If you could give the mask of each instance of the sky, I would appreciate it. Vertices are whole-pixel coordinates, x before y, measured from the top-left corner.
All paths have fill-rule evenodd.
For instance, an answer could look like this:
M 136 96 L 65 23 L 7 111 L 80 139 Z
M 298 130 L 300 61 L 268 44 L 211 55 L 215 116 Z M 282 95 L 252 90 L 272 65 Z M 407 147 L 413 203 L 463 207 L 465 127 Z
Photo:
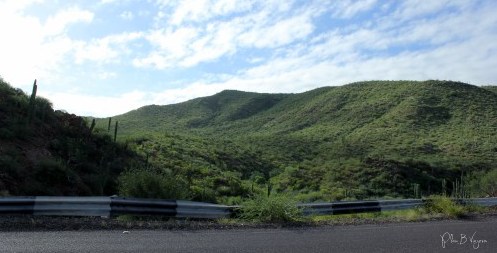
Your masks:
M 0 76 L 6 81 L 30 94 L 33 80 L 38 79 L 38 94 L 49 99 L 55 108 L 83 116 L 107 117 L 117 115 L 150 104 L 165 105 L 214 94 L 226 89 L 270 93 L 299 93 L 319 87 L 344 85 L 352 82 L 371 80 L 455 80 L 477 85 L 497 85 L 497 1 L 493 0 L 181 0 L 0 0 Z

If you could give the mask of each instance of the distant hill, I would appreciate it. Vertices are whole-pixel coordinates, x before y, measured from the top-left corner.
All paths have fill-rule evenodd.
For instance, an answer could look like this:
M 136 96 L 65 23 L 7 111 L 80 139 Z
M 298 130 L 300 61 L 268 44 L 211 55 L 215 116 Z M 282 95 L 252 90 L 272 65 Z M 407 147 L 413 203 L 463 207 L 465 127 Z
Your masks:
M 313 192 L 341 191 L 346 196 L 359 196 L 408 194 L 413 184 L 421 185 L 421 191 L 425 193 L 441 191 L 443 179 L 449 180 L 449 187 L 467 173 L 492 167 L 497 161 L 497 96 L 495 87 L 480 87 L 460 82 L 431 80 L 422 82 L 414 81 L 374 81 L 354 83 L 338 87 L 325 87 L 298 94 L 262 94 L 228 90 L 212 96 L 200 98 L 177 104 L 161 106 L 150 105 L 113 118 L 119 121 L 121 137 L 167 134 L 208 138 L 213 142 L 233 142 L 240 146 L 256 152 L 279 168 L 271 173 L 277 189 L 284 191 Z M 395 183 L 394 177 L 400 181 Z
M 442 153 L 449 157 L 474 156 L 488 160 L 493 159 L 497 126 L 497 95 L 485 88 L 457 82 L 439 81 L 414 82 L 409 81 L 374 81 L 351 84 L 339 87 L 326 87 L 299 94 L 262 94 L 234 91 L 225 91 L 209 97 L 200 98 L 174 105 L 158 106 L 147 106 L 113 118 L 121 123 L 120 134 L 133 135 L 154 132 L 160 132 L 191 134 L 236 140 L 250 140 L 259 139 L 267 141 L 276 138 L 298 139 L 305 142 L 328 146 L 357 145 L 356 153 L 392 156 L 419 156 L 429 155 L 433 152 Z M 313 145 L 310 149 L 317 148 Z

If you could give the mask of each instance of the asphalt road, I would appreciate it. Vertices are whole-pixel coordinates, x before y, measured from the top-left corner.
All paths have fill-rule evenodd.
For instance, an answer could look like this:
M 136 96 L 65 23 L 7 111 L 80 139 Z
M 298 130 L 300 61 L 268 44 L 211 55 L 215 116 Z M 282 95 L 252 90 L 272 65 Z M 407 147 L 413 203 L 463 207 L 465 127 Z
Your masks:
M 473 221 L 443 221 L 420 223 L 404 223 L 380 225 L 334 226 L 299 229 L 251 229 L 186 231 L 132 230 L 124 234 L 122 230 L 98 231 L 40 232 L 0 232 L 0 251 L 5 252 L 283 252 L 287 253 L 292 252 L 408 252 L 497 252 L 497 218 L 489 218 L 485 220 Z

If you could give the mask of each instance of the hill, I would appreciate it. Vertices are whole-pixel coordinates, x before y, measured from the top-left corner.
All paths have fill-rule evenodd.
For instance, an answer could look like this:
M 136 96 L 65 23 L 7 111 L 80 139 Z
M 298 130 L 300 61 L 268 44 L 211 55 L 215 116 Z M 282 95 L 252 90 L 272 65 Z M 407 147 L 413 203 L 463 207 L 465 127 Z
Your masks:
M 475 155 L 486 160 L 493 157 L 495 131 L 497 126 L 497 95 L 485 89 L 463 83 L 439 81 L 415 82 L 368 82 L 351 84 L 340 87 L 326 87 L 299 94 L 262 94 L 232 91 L 225 91 L 210 97 L 200 98 L 179 104 L 163 106 L 147 106 L 113 118 L 121 123 L 120 133 L 129 136 L 152 132 L 159 133 L 163 132 L 213 137 L 240 141 L 245 140 L 275 140 L 279 142 L 281 138 L 292 140 L 343 148 L 357 146 L 355 153 L 364 155 L 373 154 L 392 156 L 423 156 L 438 152 L 454 157 Z
M 455 182 L 471 172 L 491 168 L 495 162 L 497 149 L 497 95 L 489 89 L 458 82 L 429 80 L 424 82 L 404 81 L 375 81 L 355 83 L 339 87 L 325 87 L 298 94 L 262 94 L 234 91 L 224 91 L 218 94 L 173 105 L 159 106 L 148 106 L 114 117 L 120 124 L 121 137 L 130 137 L 153 133 L 158 136 L 163 134 L 209 138 L 211 143 L 233 142 L 247 150 L 251 150 L 277 168 L 270 172 L 274 190 L 294 192 L 305 195 L 320 192 L 318 198 L 339 197 L 393 196 L 414 194 L 413 187 L 419 187 L 422 193 L 426 194 L 443 191 L 448 181 L 448 188 L 455 188 Z
M 494 87 L 479 87 L 464 83 L 448 81 L 375 81 L 355 83 L 338 87 L 325 87 L 298 94 L 265 94 L 228 90 L 215 95 L 166 106 L 151 105 L 111 118 L 112 122 L 119 122 L 117 143 L 109 136 L 108 119 L 96 119 L 96 126 L 90 124 L 91 120 L 53 110 L 49 101 L 38 97 L 32 100 L 24 93 L 0 80 L 0 190 L 3 195 L 110 195 L 118 193 L 123 196 L 177 198 L 233 204 L 255 194 L 289 192 L 301 201 L 356 199 L 387 197 L 416 197 L 442 193 L 458 196 L 478 196 L 495 194 L 481 189 L 481 185 L 491 185 L 496 161 L 497 143 L 497 93 Z
M 95 132 L 83 118 L 59 111 L 54 111 L 50 102 L 42 97 L 28 97 L 22 90 L 14 88 L 0 78 L 0 196 L 9 195 L 111 195 L 117 192 L 117 176 L 129 165 L 138 161 L 138 157 L 130 150 L 120 144 L 114 143 L 108 135 Z
M 99 128 L 91 123 L 93 119 L 87 119 L 60 111 L 54 111 L 50 102 L 46 99 L 35 95 L 33 100 L 21 90 L 14 88 L 0 78 L 0 196 L 13 195 L 31 196 L 58 195 L 114 195 L 159 198 L 177 198 L 216 202 L 233 203 L 257 190 L 250 184 L 249 179 L 262 183 L 274 166 L 261 158 L 255 152 L 243 149 L 234 143 L 225 143 L 221 146 L 212 143 L 208 140 L 192 136 L 162 135 L 160 139 L 137 138 L 132 141 L 113 141 L 107 126 Z

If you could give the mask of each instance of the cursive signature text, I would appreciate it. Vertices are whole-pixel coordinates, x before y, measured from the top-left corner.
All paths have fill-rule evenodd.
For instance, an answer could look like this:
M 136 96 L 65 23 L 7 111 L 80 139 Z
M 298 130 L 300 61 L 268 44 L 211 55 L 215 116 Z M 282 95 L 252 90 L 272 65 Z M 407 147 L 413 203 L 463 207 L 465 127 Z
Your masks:
M 445 232 L 445 233 L 441 235 L 442 244 L 442 248 L 445 248 L 448 243 L 451 244 L 463 245 L 469 242 L 472 245 L 473 249 L 478 249 L 480 246 L 480 244 L 484 244 L 488 241 L 484 239 L 477 239 L 476 236 L 476 232 L 475 232 L 468 238 L 466 234 L 460 234 L 460 236 L 453 236 L 455 235 L 448 232 Z

